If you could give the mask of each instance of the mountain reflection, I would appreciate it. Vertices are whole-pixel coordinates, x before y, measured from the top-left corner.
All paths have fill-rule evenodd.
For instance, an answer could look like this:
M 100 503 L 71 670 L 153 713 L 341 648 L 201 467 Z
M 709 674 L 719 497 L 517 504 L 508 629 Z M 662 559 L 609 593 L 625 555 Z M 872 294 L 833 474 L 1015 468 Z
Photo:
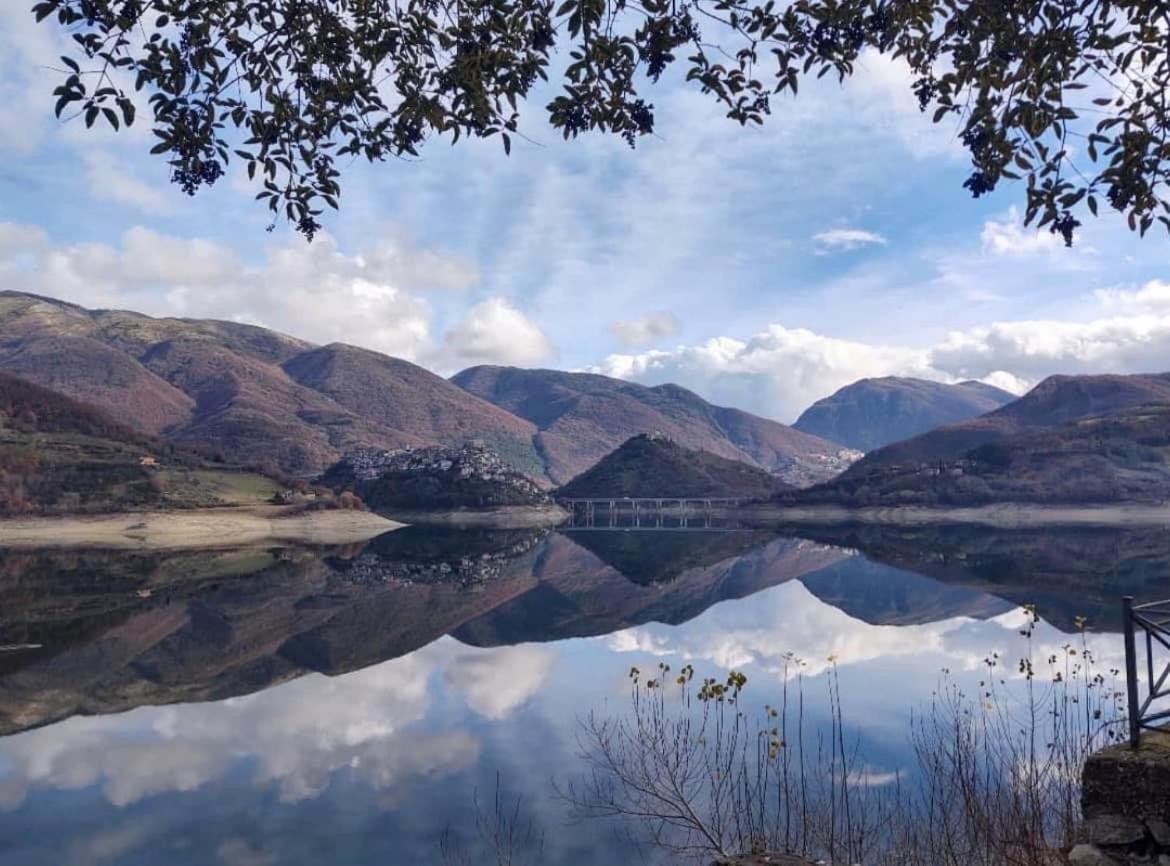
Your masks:
M 428 531 L 410 527 L 362 545 L 327 549 L 285 548 L 194 553 L 47 551 L 0 554 L 0 646 L 0 742 L 0 850 L 13 851 L 14 863 L 94 862 L 115 833 L 124 845 L 107 863 L 217 863 L 233 852 L 260 862 L 307 863 L 326 849 L 340 862 L 436 862 L 437 840 L 450 825 L 474 833 L 473 796 L 489 796 L 499 771 L 549 832 L 544 864 L 639 862 L 615 840 L 570 827 L 549 785 L 578 769 L 574 736 L 579 718 L 626 699 L 629 667 L 693 663 L 702 675 L 746 670 L 753 700 L 775 705 L 796 656 L 806 683 L 835 667 L 875 775 L 905 768 L 904 717 L 934 689 L 941 667 L 978 676 L 989 652 L 1012 653 L 1023 620 L 1017 604 L 1036 601 L 1044 618 L 1031 641 L 1039 659 L 1070 642 L 1063 620 L 1082 613 L 1104 627 L 1121 590 L 1147 598 L 1168 595 L 1169 533 L 1000 533 L 948 530 L 801 529 L 804 537 L 752 532 Z M 1121 644 L 1114 635 L 1088 635 L 1100 664 L 1115 665 Z M 810 731 L 825 714 L 820 687 L 808 688 Z
M 1121 594 L 1152 598 L 1170 594 L 1170 532 L 1105 530 L 994 532 L 972 528 L 802 528 L 797 538 L 752 531 L 658 531 L 436 530 L 409 527 L 361 546 L 325 549 L 288 548 L 197 553 L 50 551 L 0 553 L 0 647 L 0 735 L 78 715 L 115 713 L 146 704 L 212 701 L 253 693 L 314 671 L 335 676 L 409 654 L 448 634 L 467 645 L 487 647 L 610 635 L 652 622 L 678 626 L 721 602 L 743 598 L 791 581 L 851 619 L 872 625 L 913 626 L 951 619 L 996 617 L 1023 603 L 1035 603 L 1046 620 L 1067 632 L 1081 615 L 1095 628 L 1115 628 Z
M 1017 605 L 1034 604 L 1045 619 L 1065 631 L 1073 631 L 1078 617 L 1086 617 L 1091 629 L 1118 631 L 1121 626 L 1121 598 L 1128 594 L 1147 601 L 1170 597 L 1170 530 L 1148 527 L 1125 529 L 1097 527 L 1049 528 L 1005 531 L 966 525 L 958 526 L 917 526 L 801 527 L 797 533 L 810 540 L 857 550 L 868 560 L 927 577 L 940 584 L 981 591 Z

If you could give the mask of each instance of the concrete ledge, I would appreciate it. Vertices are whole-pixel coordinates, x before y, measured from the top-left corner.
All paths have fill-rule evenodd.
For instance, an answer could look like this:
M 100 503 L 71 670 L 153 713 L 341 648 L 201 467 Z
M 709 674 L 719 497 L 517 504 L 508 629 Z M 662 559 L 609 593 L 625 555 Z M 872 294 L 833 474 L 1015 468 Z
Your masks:
M 1138 749 L 1133 749 L 1126 743 L 1104 748 L 1087 759 L 1082 774 L 1082 824 L 1079 844 L 1070 852 L 1069 861 L 1072 866 L 1111 866 L 1115 864 L 1170 864 L 1170 730 L 1144 732 Z
M 710 866 L 817 866 L 819 862 L 791 855 L 769 854 L 753 854 L 719 859 L 713 862 Z

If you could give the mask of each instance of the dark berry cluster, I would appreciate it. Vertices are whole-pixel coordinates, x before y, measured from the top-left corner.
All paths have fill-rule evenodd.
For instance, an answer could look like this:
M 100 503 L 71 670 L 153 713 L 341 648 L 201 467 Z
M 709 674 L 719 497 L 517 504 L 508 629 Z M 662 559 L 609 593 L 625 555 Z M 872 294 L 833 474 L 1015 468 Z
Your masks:
M 555 32 L 550 23 L 546 20 L 541 20 L 533 26 L 530 34 L 529 43 L 532 51 L 541 54 L 545 54 L 555 46 Z
M 977 170 L 964 182 L 963 186 L 971 192 L 975 199 L 994 190 L 995 184 L 987 174 L 981 170 Z
M 634 125 L 635 129 L 627 129 L 622 132 L 622 136 L 627 142 L 631 148 L 635 146 L 637 136 L 647 134 L 653 131 L 654 118 L 653 113 L 653 106 L 646 104 L 643 100 L 639 99 L 630 105 L 628 110 L 630 119 Z
M 990 141 L 990 137 L 985 127 L 981 125 L 970 125 L 964 131 L 961 136 L 961 140 L 964 146 L 974 154 L 981 153 L 988 145 Z
M 917 99 L 921 111 L 925 111 L 930 104 L 935 94 L 936 85 L 933 79 L 928 77 L 924 77 L 915 81 L 913 91 Z
M 1071 247 L 1073 243 L 1075 230 L 1083 224 L 1080 221 L 1074 218 L 1070 212 L 1066 211 L 1052 223 L 1050 230 L 1053 234 L 1059 234 L 1062 238 L 1066 247 Z
M 201 186 L 212 186 L 223 174 L 222 166 L 218 162 L 213 160 L 209 161 L 195 160 L 186 167 L 176 168 L 172 171 L 171 181 L 180 187 L 188 196 L 193 196 Z
M 560 100 L 556 106 L 553 113 L 554 118 L 563 128 L 566 137 L 575 136 L 590 129 L 590 116 L 583 106 L 576 100 Z
M 297 224 L 297 231 L 305 236 L 306 240 L 310 242 L 313 240 L 316 234 L 322 227 L 320 223 L 313 217 L 308 215 L 301 218 Z
M 181 53 L 185 54 L 189 52 L 194 41 L 195 34 L 195 30 L 192 24 L 187 23 L 183 28 L 180 34 L 179 42 L 179 46 Z
M 1106 195 L 1107 199 L 1112 207 L 1116 210 L 1123 211 L 1127 208 L 1132 199 L 1132 194 L 1120 186 L 1115 184 L 1109 186 Z

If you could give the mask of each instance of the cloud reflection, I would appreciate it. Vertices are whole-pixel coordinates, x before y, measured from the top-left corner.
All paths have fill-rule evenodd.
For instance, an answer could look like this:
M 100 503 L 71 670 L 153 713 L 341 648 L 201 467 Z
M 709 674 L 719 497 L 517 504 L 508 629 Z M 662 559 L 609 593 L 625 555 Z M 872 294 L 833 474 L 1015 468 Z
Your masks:
M 252 766 L 256 787 L 274 790 L 282 803 L 294 803 L 319 796 L 339 773 L 380 793 L 379 802 L 392 805 L 413 782 L 452 775 L 473 765 L 480 753 L 479 739 L 468 730 L 442 730 L 440 723 L 419 727 L 431 708 L 431 679 L 437 675 L 479 715 L 493 721 L 506 718 L 541 688 L 556 656 L 552 650 L 535 645 L 474 651 L 446 638 L 409 656 L 342 676 L 310 675 L 254 695 L 212 703 L 140 708 L 120 715 L 71 719 L 0 741 L 0 809 L 17 809 L 31 788 L 77 790 L 98 785 L 107 801 L 122 808 L 163 792 L 192 791 L 223 777 L 239 765 Z M 226 851 L 230 860 L 242 852 Z
M 774 674 L 795 673 L 789 657 L 802 659 L 804 675 L 818 675 L 834 663 L 844 666 L 891 658 L 928 660 L 932 666 L 966 670 L 976 670 L 992 652 L 1013 660 L 1026 650 L 1024 639 L 1019 633 L 1027 619 L 1021 608 L 990 619 L 954 617 L 919 625 L 874 625 L 855 618 L 815 597 L 802 583 L 795 581 L 753 595 L 751 605 L 716 604 L 680 629 L 654 623 L 613 633 L 605 641 L 614 652 L 675 656 L 688 661 L 705 661 L 724 671 L 754 665 Z M 1036 625 L 1031 644 L 1037 659 L 1057 653 L 1074 638 L 1042 621 Z M 1088 641 L 1098 662 L 1114 666 L 1121 661 L 1121 645 L 1115 635 L 1089 635 Z

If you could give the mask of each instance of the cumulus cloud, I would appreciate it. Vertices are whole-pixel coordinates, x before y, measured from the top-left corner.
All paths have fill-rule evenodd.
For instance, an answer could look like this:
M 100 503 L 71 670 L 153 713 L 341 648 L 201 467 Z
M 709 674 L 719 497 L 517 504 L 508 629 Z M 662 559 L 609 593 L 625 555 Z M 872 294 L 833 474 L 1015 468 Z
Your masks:
M 173 237 L 138 225 L 124 232 L 118 245 L 95 243 L 55 245 L 37 228 L 0 223 L 0 288 L 35 292 L 95 307 L 131 309 L 153 315 L 219 318 L 262 325 L 321 344 L 341 340 L 412 360 L 424 360 L 434 349 L 431 338 L 431 306 L 419 292 L 435 289 L 464 289 L 477 278 L 474 269 L 459 260 L 393 239 L 354 254 L 343 252 L 333 238 L 323 233 L 310 245 L 298 239 L 268 248 L 261 262 L 244 262 L 226 246 L 206 239 Z
M 472 307 L 464 319 L 445 333 L 445 341 L 449 350 L 460 362 L 514 365 L 532 364 L 551 358 L 555 353 L 549 340 L 540 328 L 504 297 L 492 297 Z
M 638 348 L 655 343 L 659 340 L 677 335 L 682 327 L 677 317 L 668 311 L 655 311 L 636 319 L 615 321 L 610 324 L 610 331 L 628 348 Z
M 949 333 L 940 340 L 921 347 L 838 339 L 808 330 L 773 324 L 747 341 L 725 336 L 672 349 L 610 355 L 591 369 L 597 372 L 646 384 L 673 382 L 689 387 L 713 402 L 734 406 L 787 423 L 793 421 L 808 405 L 859 379 L 895 375 L 949 382 L 976 379 L 1020 395 L 1051 374 L 1070 374 L 1159 372 L 1170 370 L 1170 284 L 1154 281 L 1139 287 L 1098 292 L 1100 317 L 1081 322 L 1046 319 L 996 322 Z
M 847 251 L 870 245 L 887 245 L 887 239 L 880 234 L 866 230 L 853 228 L 835 228 L 818 233 L 812 237 L 820 251 L 839 250 Z
M 1134 312 L 1170 312 L 1170 282 L 1154 279 L 1136 288 L 1111 288 L 1098 290 L 1094 295 L 1106 308 Z
M 1082 323 L 1049 320 L 1005 322 L 954 333 L 930 351 L 930 360 L 936 368 L 958 377 L 983 378 L 997 371 L 1006 371 L 1020 380 L 1034 382 L 1050 374 L 1125 373 L 1164 371 L 1170 368 L 1170 316 L 1136 315 L 1105 318 Z

